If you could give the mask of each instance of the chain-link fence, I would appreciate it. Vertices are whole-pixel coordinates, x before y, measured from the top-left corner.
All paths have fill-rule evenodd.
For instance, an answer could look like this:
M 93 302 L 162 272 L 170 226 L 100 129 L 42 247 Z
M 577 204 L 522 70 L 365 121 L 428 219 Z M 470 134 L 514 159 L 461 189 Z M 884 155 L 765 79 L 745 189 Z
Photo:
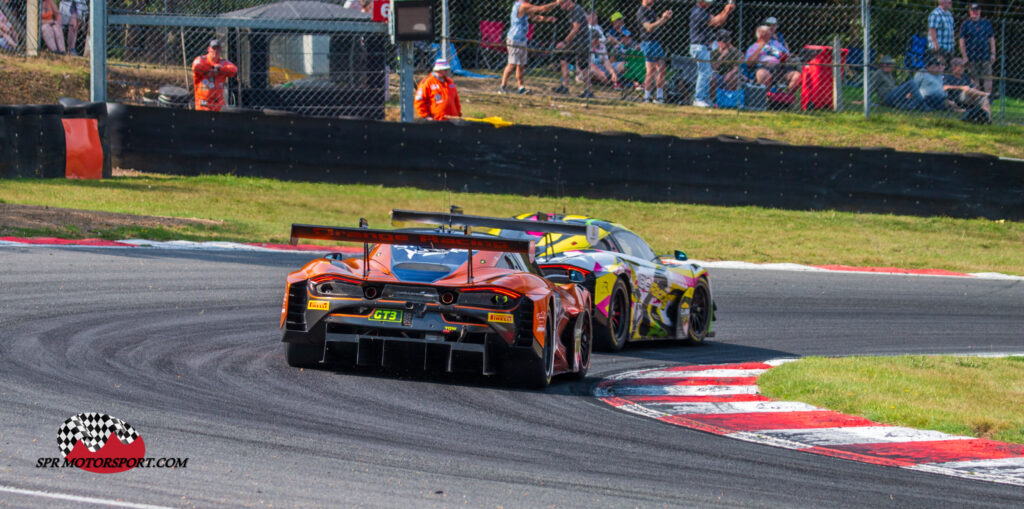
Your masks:
M 927 49 L 928 23 L 939 3 L 920 0 L 894 0 L 872 3 L 850 0 L 797 3 L 746 1 L 695 2 L 691 0 L 590 0 L 526 3 L 509 0 L 450 0 L 450 38 L 462 66 L 499 80 L 489 89 L 504 93 L 538 93 L 615 100 L 637 100 L 752 110 L 815 111 L 869 111 L 873 114 L 920 114 L 954 116 L 977 121 L 1024 122 L 1024 108 L 1019 98 L 1024 96 L 1024 56 L 1016 49 L 1024 36 L 1024 6 L 982 4 L 973 12 L 964 2 L 951 7 L 938 32 L 954 43 L 950 50 L 939 54 Z M 501 77 L 509 61 L 523 62 L 524 80 L 516 80 L 514 66 L 509 76 Z M 870 89 L 867 109 L 863 83 L 865 56 Z M 964 67 L 952 58 L 973 54 Z M 925 66 L 932 60 L 942 60 L 943 68 Z M 865 27 L 870 33 L 865 55 Z M 980 22 L 969 13 L 980 12 Z
M 25 40 L 26 17 L 25 4 L 24 0 L 0 0 L 0 54 L 9 54 L 24 55 L 26 47 Z
M 810 112 L 861 111 L 874 115 L 923 115 L 1024 124 L 1024 51 L 1024 4 L 1015 0 L 978 4 L 923 0 L 822 0 L 814 2 L 655 0 L 566 0 L 527 2 L 514 0 L 447 0 L 449 55 L 463 95 L 537 93 L 558 97 L 618 101 L 647 101 L 741 110 Z M 308 114 L 382 118 L 389 85 L 395 90 L 396 50 L 387 40 L 385 24 L 373 20 L 374 0 L 281 1 L 271 0 L 107 0 L 106 50 L 108 69 L 107 95 L 113 100 L 178 106 L 221 86 L 227 107 L 285 110 Z M 46 52 L 50 39 L 68 38 L 69 26 L 46 29 L 45 10 L 66 14 L 74 8 L 83 25 L 88 18 L 88 0 L 0 0 L 12 42 L 4 38 L 0 50 L 33 55 L 33 45 Z M 237 76 L 196 74 L 192 65 L 205 57 L 210 39 L 221 41 L 221 56 L 237 65 Z M 413 62 L 421 76 L 441 52 L 441 44 L 416 43 Z M 88 52 L 84 27 L 66 51 Z M 437 0 L 437 34 L 443 34 L 442 0 Z
M 124 101 L 170 107 L 195 107 L 201 109 L 237 108 L 288 111 L 306 115 L 383 118 L 388 92 L 388 63 L 394 59 L 384 24 L 373 20 L 372 13 L 362 11 L 360 3 L 347 6 L 339 2 L 235 0 L 108 0 L 107 54 L 109 95 Z

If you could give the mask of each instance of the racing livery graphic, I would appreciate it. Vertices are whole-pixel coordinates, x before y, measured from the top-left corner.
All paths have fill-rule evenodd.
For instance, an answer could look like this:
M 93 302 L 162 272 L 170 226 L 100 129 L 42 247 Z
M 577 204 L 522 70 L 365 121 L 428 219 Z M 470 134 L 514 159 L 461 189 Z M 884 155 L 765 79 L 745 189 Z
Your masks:
M 57 440 L 61 455 L 66 460 L 79 468 L 96 473 L 113 473 L 122 472 L 135 467 L 145 457 L 145 445 L 143 439 L 133 427 L 120 419 L 106 414 L 94 413 L 81 413 L 67 419 L 59 429 Z
M 578 284 L 582 279 L 554 274 L 545 277 L 534 261 L 534 240 L 517 240 L 470 232 L 470 227 L 538 229 L 531 222 L 457 215 L 458 220 L 435 221 L 432 214 L 396 210 L 391 212 L 394 223 L 412 222 L 441 225 L 437 229 L 417 228 L 390 230 L 370 230 L 362 220 L 360 229 L 293 224 L 291 234 L 293 244 L 300 238 L 363 243 L 362 254 L 330 253 L 288 275 L 281 318 L 287 363 L 293 367 L 346 366 L 400 366 L 442 372 L 466 371 L 501 376 L 510 384 L 536 388 L 546 387 L 554 375 L 567 374 L 581 379 L 589 368 L 592 343 L 591 305 L 589 292 Z M 550 223 L 540 230 L 585 236 L 587 226 Z
M 580 274 L 592 295 L 596 345 L 612 351 L 619 350 L 628 342 L 655 339 L 681 339 L 694 345 L 715 334 L 712 330 L 715 307 L 707 271 L 698 264 L 687 260 L 686 254 L 679 250 L 670 256 L 658 256 L 643 239 L 622 225 L 579 215 L 529 213 L 516 216 L 521 220 L 533 221 L 540 225 L 553 223 L 597 227 L 597 238 L 567 234 L 546 234 L 538 231 L 526 233 L 537 239 L 538 263 L 545 274 Z M 502 236 L 515 236 L 515 232 L 503 232 Z

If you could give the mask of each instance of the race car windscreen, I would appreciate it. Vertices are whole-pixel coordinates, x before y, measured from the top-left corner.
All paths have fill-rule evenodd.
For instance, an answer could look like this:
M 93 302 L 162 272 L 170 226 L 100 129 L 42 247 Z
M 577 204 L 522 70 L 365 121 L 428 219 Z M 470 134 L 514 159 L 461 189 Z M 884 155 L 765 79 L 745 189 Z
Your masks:
M 467 262 L 468 254 L 465 250 L 434 249 L 415 246 L 397 245 L 391 245 L 392 272 L 401 280 L 412 282 L 432 283 L 450 274 Z M 479 251 L 473 251 L 475 255 Z

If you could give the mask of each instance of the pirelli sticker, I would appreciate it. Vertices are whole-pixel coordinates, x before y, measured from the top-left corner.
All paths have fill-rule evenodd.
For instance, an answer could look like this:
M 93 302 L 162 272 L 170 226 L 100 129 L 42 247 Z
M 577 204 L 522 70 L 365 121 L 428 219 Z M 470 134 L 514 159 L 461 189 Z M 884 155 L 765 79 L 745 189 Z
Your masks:
M 325 311 L 329 310 L 329 301 L 320 301 L 312 300 L 308 302 L 307 308 L 311 310 L 316 310 Z
M 513 315 L 508 313 L 488 313 L 488 321 L 496 323 L 513 323 Z

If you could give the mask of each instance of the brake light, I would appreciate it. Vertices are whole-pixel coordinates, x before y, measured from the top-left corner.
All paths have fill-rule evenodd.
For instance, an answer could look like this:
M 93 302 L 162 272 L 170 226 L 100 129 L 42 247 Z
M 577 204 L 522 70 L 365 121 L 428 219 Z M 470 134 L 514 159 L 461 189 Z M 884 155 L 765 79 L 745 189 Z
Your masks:
M 514 307 L 521 297 L 519 293 L 505 288 L 493 286 L 487 286 L 483 287 L 463 288 L 458 296 L 458 305 L 498 309 L 508 309 Z
M 490 286 L 483 286 L 481 287 L 470 287 L 461 289 L 461 293 L 474 292 L 491 292 L 505 295 L 513 299 L 521 298 L 521 294 L 511 290 L 502 287 Z
M 585 277 L 591 275 L 592 271 L 574 266 L 570 265 L 562 264 L 545 264 L 540 267 L 543 269 L 558 269 L 567 271 L 573 271 L 581 273 Z
M 333 280 L 351 284 L 359 284 L 363 282 L 359 279 L 337 275 L 321 275 L 309 279 L 315 284 L 317 284 Z
M 357 279 L 333 275 L 322 275 L 309 279 L 310 287 L 315 295 L 326 297 L 347 297 L 352 298 L 362 296 L 363 290 L 360 285 L 361 281 Z

